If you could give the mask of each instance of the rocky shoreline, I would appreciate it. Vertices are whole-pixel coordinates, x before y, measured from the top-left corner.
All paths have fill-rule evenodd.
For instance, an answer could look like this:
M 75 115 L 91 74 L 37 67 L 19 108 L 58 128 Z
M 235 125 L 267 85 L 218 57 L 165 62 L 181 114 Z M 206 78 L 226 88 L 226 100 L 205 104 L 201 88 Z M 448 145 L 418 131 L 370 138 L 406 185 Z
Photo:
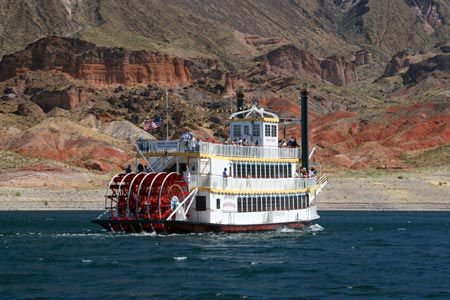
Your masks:
M 350 174 L 330 174 L 328 184 L 318 198 L 318 210 L 362 210 L 411 211 L 450 211 L 450 170 L 441 170 L 432 172 L 414 173 L 364 175 Z M 14 182 L 0 182 L 0 210 L 102 210 L 104 206 L 105 187 L 93 186 L 87 186 L 88 181 L 78 185 L 74 184 L 72 180 L 82 178 L 81 175 L 67 178 L 72 182 L 69 186 L 66 182 L 58 182 L 58 185 L 45 184 L 39 185 L 34 182 L 24 182 L 16 177 Z M 56 176 L 47 174 L 46 181 Z

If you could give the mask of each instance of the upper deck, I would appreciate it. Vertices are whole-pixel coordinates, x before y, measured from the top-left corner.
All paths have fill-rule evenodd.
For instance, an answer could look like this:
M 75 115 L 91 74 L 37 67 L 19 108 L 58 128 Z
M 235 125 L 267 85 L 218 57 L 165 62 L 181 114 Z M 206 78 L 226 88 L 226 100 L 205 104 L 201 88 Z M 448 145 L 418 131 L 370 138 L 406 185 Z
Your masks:
M 207 157 L 215 156 L 235 158 L 272 159 L 300 159 L 301 155 L 301 151 L 299 147 L 294 148 L 278 147 L 246 146 L 231 144 L 220 144 L 201 141 L 187 144 L 183 141 L 175 140 L 162 141 L 146 140 L 138 140 L 136 145 L 142 154 L 152 156 L 171 155 L 175 156 L 187 153 Z

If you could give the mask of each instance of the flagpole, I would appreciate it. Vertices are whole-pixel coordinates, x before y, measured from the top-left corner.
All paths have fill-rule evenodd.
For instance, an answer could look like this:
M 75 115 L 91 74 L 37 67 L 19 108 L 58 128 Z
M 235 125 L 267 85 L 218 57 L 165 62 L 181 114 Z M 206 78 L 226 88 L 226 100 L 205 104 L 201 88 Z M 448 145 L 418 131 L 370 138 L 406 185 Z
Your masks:
M 165 97 L 166 103 L 165 101 L 166 117 L 166 140 L 168 140 L 169 129 L 169 125 L 168 110 L 168 90 L 166 86 L 165 91 Z

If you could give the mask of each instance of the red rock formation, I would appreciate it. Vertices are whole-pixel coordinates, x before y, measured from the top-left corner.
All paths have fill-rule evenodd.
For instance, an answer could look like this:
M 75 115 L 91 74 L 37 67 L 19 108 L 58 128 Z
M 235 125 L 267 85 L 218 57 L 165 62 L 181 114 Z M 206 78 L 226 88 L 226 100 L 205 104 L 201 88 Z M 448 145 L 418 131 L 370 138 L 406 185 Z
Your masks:
M 239 86 L 239 79 L 236 75 L 231 73 L 227 73 L 225 77 L 225 81 L 224 92 L 225 95 L 235 95 L 236 91 Z
M 70 121 L 60 118 L 47 118 L 42 122 L 19 135 L 13 137 L 10 142 L 0 145 L 0 150 L 2 148 L 15 151 L 19 153 L 36 157 L 47 158 L 55 160 L 69 162 L 81 167 L 85 167 L 103 171 L 109 171 L 115 168 L 120 168 L 125 162 L 129 160 L 132 156 L 109 142 L 106 136 L 100 137 L 87 129 Z
M 290 76 L 294 75 L 301 76 L 308 76 L 313 78 L 326 80 L 337 85 L 346 85 L 357 82 L 357 77 L 354 64 L 345 61 L 341 58 L 331 57 L 324 60 L 319 60 L 311 54 L 305 51 L 299 49 L 292 45 L 287 45 L 276 49 L 266 54 L 256 58 L 256 60 L 261 62 L 260 66 L 262 74 L 272 74 L 284 76 Z
M 339 86 L 343 86 L 348 85 L 354 83 L 358 81 L 358 79 L 356 71 L 355 64 L 347 62 L 342 58 L 334 56 L 326 59 L 320 62 L 320 64 L 322 71 L 322 79 L 323 79 L 332 83 Z
M 57 91 L 53 92 L 47 91 L 42 92 L 32 97 L 31 100 L 32 101 L 41 107 L 44 112 L 48 112 L 55 107 L 64 108 L 62 109 L 70 110 L 75 109 L 81 103 L 85 101 L 85 94 L 83 89 L 75 89 L 71 88 L 63 91 Z
M 191 63 L 183 59 L 158 53 L 151 53 L 144 51 L 129 51 L 122 48 L 114 48 L 98 47 L 93 44 L 77 39 L 53 37 L 48 37 L 29 45 L 25 50 L 4 57 L 0 64 L 0 82 L 30 70 L 58 70 L 69 74 L 75 78 L 87 81 L 91 84 L 99 86 L 113 84 L 122 84 L 126 85 L 155 83 L 163 85 L 176 86 L 190 83 L 190 74 L 189 67 Z

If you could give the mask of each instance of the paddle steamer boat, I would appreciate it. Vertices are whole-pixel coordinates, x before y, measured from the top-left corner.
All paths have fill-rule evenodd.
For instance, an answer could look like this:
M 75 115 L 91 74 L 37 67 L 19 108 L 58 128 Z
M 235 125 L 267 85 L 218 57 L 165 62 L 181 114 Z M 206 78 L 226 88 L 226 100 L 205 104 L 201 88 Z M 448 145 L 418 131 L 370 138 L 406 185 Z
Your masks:
M 307 110 L 307 91 L 301 91 L 302 121 L 302 147 L 279 147 L 278 136 L 280 119 L 277 115 L 255 106 L 245 110 L 240 105 L 237 112 L 230 115 L 230 141 L 246 141 L 241 143 L 218 144 L 199 140 L 195 141 L 186 136 L 182 139 L 157 141 L 147 140 L 138 140 L 136 145 L 139 155 L 146 158 L 151 168 L 151 172 L 123 173 L 115 175 L 108 185 L 105 197 L 105 212 L 94 221 L 110 231 L 131 232 L 183 233 L 194 232 L 240 232 L 276 230 L 284 227 L 293 228 L 300 228 L 308 225 L 319 218 L 317 211 L 317 196 L 327 182 L 327 176 L 321 172 L 320 165 L 315 165 L 318 174 L 303 177 L 298 175 L 300 169 L 310 170 L 310 159 L 308 149 Z

